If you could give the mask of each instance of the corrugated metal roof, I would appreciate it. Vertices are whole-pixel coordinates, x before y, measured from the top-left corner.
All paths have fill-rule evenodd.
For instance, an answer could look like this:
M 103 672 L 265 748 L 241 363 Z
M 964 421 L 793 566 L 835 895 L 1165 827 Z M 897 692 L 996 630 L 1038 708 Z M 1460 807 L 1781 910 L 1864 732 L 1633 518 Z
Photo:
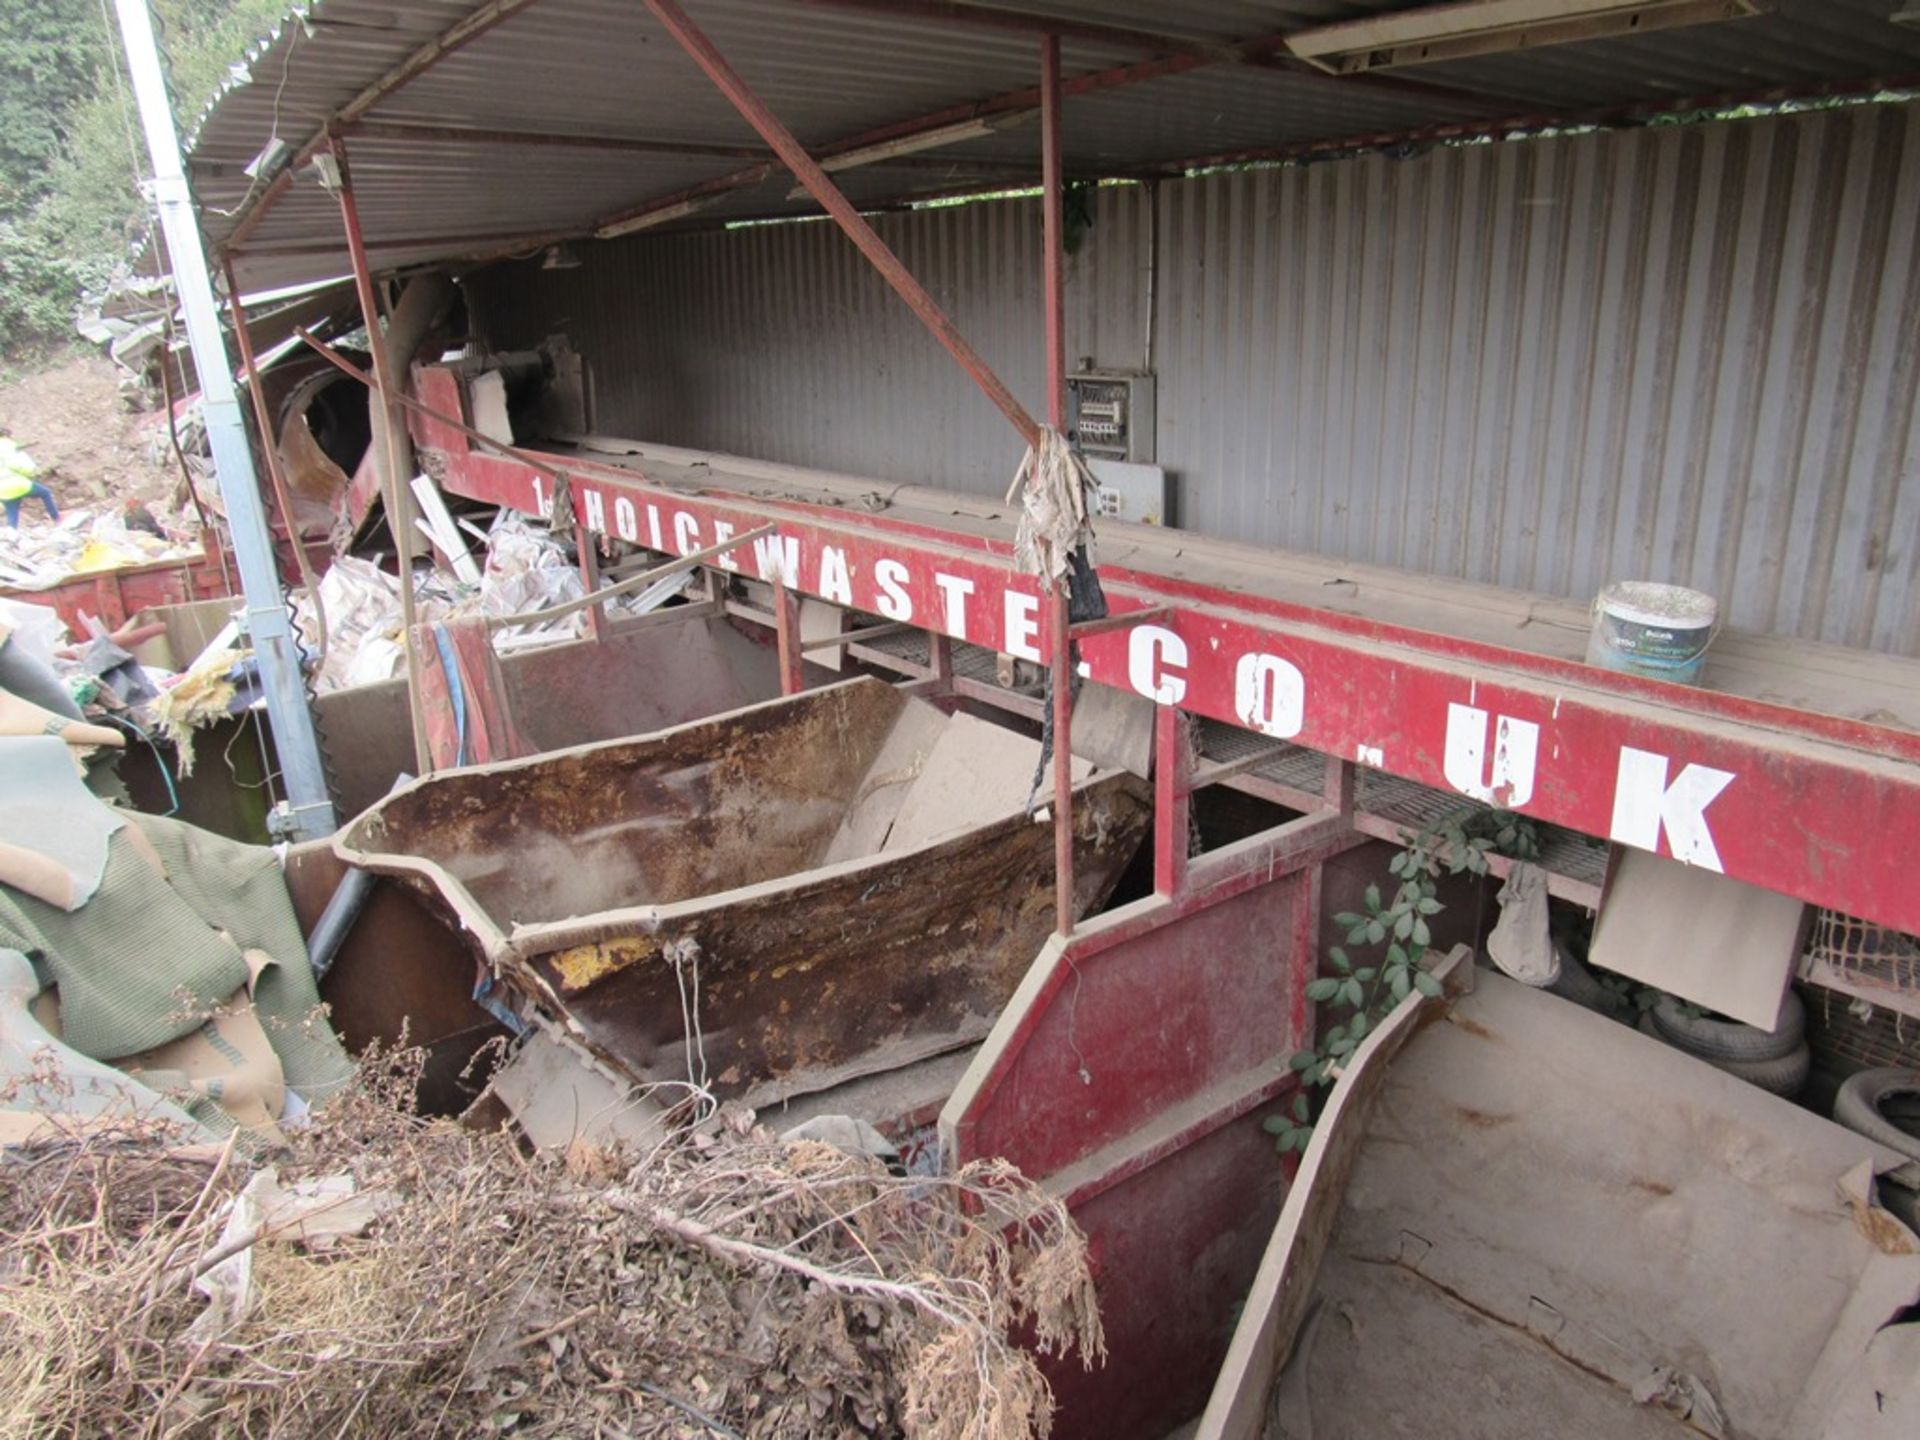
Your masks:
M 1618 577 L 1670 580 L 1715 592 L 1733 625 L 1816 640 L 1920 656 L 1920 103 L 1436 150 L 1417 156 L 1222 173 L 1159 185 L 1156 332 L 1160 460 L 1178 477 L 1181 525 L 1216 535 L 1584 599 Z M 999 496 L 1019 442 L 842 236 L 826 224 L 648 238 L 583 247 L 579 270 L 502 267 L 468 286 L 490 340 L 514 348 L 564 328 L 594 366 L 602 430 Z M 877 226 L 1014 392 L 1036 408 L 1043 398 L 1038 204 L 1028 200 L 883 216 Z M 1093 228 L 1067 267 L 1068 355 L 1123 369 L 1143 365 L 1148 323 L 1146 187 L 1099 189 Z
M 1802 89 L 1920 73 L 1920 30 L 1888 22 L 1888 0 L 1782 0 L 1758 18 L 1345 79 L 1223 62 L 1069 100 L 1065 140 L 1068 163 L 1083 170 L 1173 164 L 1203 156 L 1391 134 L 1498 115 L 1573 116 L 1599 108 L 1672 103 L 1687 97 Z M 662 141 L 753 144 L 757 138 L 636 0 L 493 0 L 513 13 L 373 104 L 363 118 Z M 686 0 L 689 13 L 789 127 L 810 146 L 1030 87 L 1038 77 L 1033 35 L 784 0 Z M 351 139 L 374 264 L 469 253 L 516 226 L 565 231 L 740 167 L 727 159 Z M 241 171 L 276 135 L 298 148 L 389 72 L 485 7 L 468 0 L 314 0 L 306 19 L 291 21 L 250 56 L 245 75 L 213 105 L 192 142 L 192 174 L 209 238 L 219 246 L 261 197 Z M 1401 2 L 1256 4 L 1251 0 L 1027 0 L 998 6 L 1026 17 L 1146 30 L 1213 47 L 1406 5 Z M 236 254 L 247 285 L 285 284 L 337 271 L 338 209 L 304 177 L 275 199 Z M 1069 78 L 1142 61 L 1153 47 L 1069 36 L 1061 48 Z M 954 146 L 955 157 L 1031 163 L 1038 139 L 1026 128 Z M 810 210 L 776 182 L 718 205 L 706 216 Z M 939 183 L 920 174 L 845 172 L 849 190 L 874 200 Z

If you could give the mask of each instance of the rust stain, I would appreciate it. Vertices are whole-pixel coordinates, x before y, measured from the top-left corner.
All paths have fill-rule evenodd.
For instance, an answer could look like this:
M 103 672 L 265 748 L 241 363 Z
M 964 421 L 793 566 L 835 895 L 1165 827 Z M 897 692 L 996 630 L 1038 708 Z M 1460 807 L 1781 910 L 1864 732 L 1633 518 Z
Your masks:
M 569 947 L 554 953 L 548 957 L 564 989 L 575 993 L 584 990 L 599 980 L 660 953 L 656 941 L 644 936 L 621 937 Z
M 1454 1106 L 1456 1113 L 1468 1124 L 1478 1129 L 1493 1129 L 1511 1122 L 1516 1117 L 1511 1114 L 1498 1114 L 1487 1112 L 1464 1106 Z
M 1639 1177 L 1635 1177 L 1629 1182 L 1632 1188 L 1659 1197 L 1666 1197 L 1675 1194 L 1674 1187 L 1663 1182 Z
M 1476 1037 L 1490 1041 L 1498 1041 L 1497 1035 L 1486 1027 L 1455 1012 L 1447 1016 L 1448 1023 L 1454 1024 Z

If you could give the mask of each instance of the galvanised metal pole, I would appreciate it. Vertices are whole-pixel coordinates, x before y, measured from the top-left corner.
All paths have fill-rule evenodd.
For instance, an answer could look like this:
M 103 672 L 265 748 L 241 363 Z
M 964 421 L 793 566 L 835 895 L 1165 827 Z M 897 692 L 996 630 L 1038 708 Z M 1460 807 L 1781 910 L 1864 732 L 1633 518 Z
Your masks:
M 146 0 L 115 0 L 128 66 L 154 170 L 154 191 L 202 394 L 205 421 L 245 601 L 245 618 L 261 677 L 286 796 L 276 829 L 291 839 L 312 839 L 331 834 L 338 826 L 288 610 L 284 598 L 245 424 L 219 322 L 202 243 L 184 174 L 158 49 Z

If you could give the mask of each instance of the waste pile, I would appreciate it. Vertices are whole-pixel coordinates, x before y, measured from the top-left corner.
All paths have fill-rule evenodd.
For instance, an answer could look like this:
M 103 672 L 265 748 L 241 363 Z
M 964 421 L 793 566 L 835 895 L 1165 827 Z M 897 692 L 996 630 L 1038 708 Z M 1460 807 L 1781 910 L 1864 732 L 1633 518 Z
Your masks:
M 127 625 L 118 631 L 72 636 L 52 610 L 17 600 L 0 600 L 0 623 L 11 624 L 14 640 L 55 671 L 87 715 L 138 737 L 163 736 L 178 750 L 178 774 L 192 774 L 194 731 L 250 707 L 260 696 L 258 673 L 242 622 L 244 603 L 234 598 L 231 618 L 178 670 L 142 663 L 133 654 L 160 626 Z M 317 580 L 318 600 L 301 591 L 290 598 L 311 688 L 316 695 L 399 678 L 406 666 L 399 578 L 370 560 L 342 554 Z M 414 571 L 415 623 L 434 624 L 474 616 L 500 620 L 551 608 L 584 595 L 576 557 L 541 527 L 512 511 L 501 511 L 486 531 L 473 532 L 486 543 L 485 563 L 474 568 L 475 581 L 423 564 Z M 192 553 L 131 524 L 125 515 L 74 513 L 55 528 L 38 530 L 22 541 L 0 526 L 0 579 L 41 589 L 94 562 L 109 568 L 131 554 L 143 560 Z M 560 617 L 496 626 L 492 644 L 500 652 L 583 637 L 588 621 L 584 610 Z M 606 604 L 613 616 L 640 615 L 668 601 L 690 582 L 681 574 L 642 594 L 620 596 Z
M 402 676 L 405 666 L 399 579 L 368 560 L 337 556 L 318 583 L 320 607 L 304 596 L 295 597 L 296 620 L 308 652 L 319 659 L 313 677 L 316 694 Z M 581 597 L 585 593 L 577 562 L 564 545 L 517 511 L 501 510 L 483 536 L 488 550 L 477 584 L 463 581 L 447 570 L 422 567 L 415 573 L 414 602 L 417 623 L 433 623 L 477 615 L 498 619 L 547 609 Z M 585 635 L 587 615 L 582 611 L 556 619 L 500 627 L 494 634 L 495 648 L 503 653 L 527 645 L 552 643 Z M 624 596 L 607 603 L 611 615 L 638 615 L 669 597 L 666 593 L 652 598 Z M 675 593 L 687 583 L 683 576 L 668 592 Z M 324 644 L 319 611 L 325 614 Z
M 196 558 L 201 554 L 197 519 L 189 506 L 175 513 L 156 503 L 134 503 L 118 508 L 64 508 L 59 522 L 49 525 L 28 525 L 16 530 L 0 525 L 0 585 L 31 591 L 51 589 L 71 577 L 163 561 Z
M 1013 1338 L 1091 1366 L 1105 1354 L 1083 1240 L 1062 1205 L 1001 1163 L 981 1163 L 947 1176 L 896 1176 L 878 1160 L 810 1140 L 779 1141 L 744 1110 L 683 1101 L 665 1138 L 648 1148 L 529 1153 L 510 1130 L 483 1131 L 412 1112 L 420 1052 L 367 1057 L 351 1083 L 273 1150 L 175 1143 L 163 1125 L 131 1122 L 46 1136 L 0 1159 L 0 1401 L 0 1434 L 684 1436 L 904 1436 L 927 1440 L 1010 1440 L 1049 1433 L 1052 1397 L 1033 1354 Z

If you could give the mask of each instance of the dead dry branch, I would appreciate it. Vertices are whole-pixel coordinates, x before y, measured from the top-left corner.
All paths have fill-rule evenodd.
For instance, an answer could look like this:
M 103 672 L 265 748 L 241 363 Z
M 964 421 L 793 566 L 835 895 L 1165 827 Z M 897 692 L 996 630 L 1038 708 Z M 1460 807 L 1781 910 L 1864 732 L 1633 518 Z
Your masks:
M 643 1157 L 580 1149 L 563 1159 L 528 1154 L 513 1136 L 417 1118 L 410 1107 L 420 1056 L 406 1052 L 364 1065 L 360 1079 L 276 1156 L 171 1147 L 163 1132 L 60 1135 L 0 1157 L 0 1388 L 0 1436 L 286 1437 L 349 1434 L 683 1437 L 909 1436 L 929 1440 L 1007 1440 L 1048 1434 L 1052 1397 L 1035 1357 L 1012 1337 L 1093 1365 L 1105 1354 L 1082 1238 L 1060 1204 L 1004 1165 L 983 1164 L 941 1177 L 904 1177 L 820 1143 L 781 1143 L 744 1112 L 726 1108 Z M 301 1239 L 299 1226 L 233 1227 L 235 1201 L 268 1162 L 288 1189 L 350 1175 L 355 1194 L 382 1196 L 385 1205 L 358 1235 Z M 250 1263 L 244 1301 L 210 1320 L 205 1286 L 238 1256 Z

